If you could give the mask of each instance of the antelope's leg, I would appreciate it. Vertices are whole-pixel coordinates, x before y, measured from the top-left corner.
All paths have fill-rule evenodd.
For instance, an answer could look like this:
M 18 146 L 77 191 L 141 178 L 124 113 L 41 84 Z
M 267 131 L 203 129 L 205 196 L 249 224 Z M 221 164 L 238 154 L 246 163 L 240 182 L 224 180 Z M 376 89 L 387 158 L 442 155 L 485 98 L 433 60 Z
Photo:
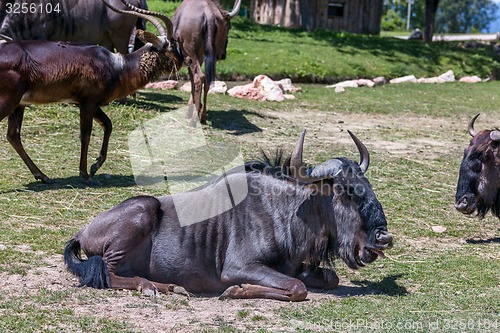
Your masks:
M 273 299 L 287 301 L 301 301 L 305 299 L 307 295 L 307 289 L 302 281 L 278 272 L 273 269 L 262 264 L 252 264 L 247 266 L 225 270 L 222 273 L 222 283 L 235 284 L 228 288 L 220 297 L 220 299 L 231 298 L 238 298 L 242 299 L 257 298 Z
M 9 116 L 8 121 L 8 125 L 7 138 L 10 143 L 27 166 L 35 178 L 35 179 L 40 180 L 45 183 L 53 183 L 54 181 L 47 177 L 35 164 L 28 155 L 25 150 L 22 144 L 20 136 L 24 112 L 24 106 L 17 106 L 14 110 Z
M 97 108 L 96 115 L 95 113 L 94 119 L 98 121 L 104 130 L 104 134 L 100 154 L 95 164 L 92 165 L 90 171 L 90 177 L 93 177 L 99 168 L 102 166 L 106 159 L 109 141 L 112 130 L 112 123 L 108 116 L 103 112 L 101 108 Z
M 90 141 L 92 130 L 93 119 L 96 112 L 97 107 L 93 105 L 80 103 L 80 137 L 81 143 L 80 170 L 80 174 L 83 178 L 86 183 L 90 185 L 92 184 L 92 180 L 87 171 L 87 167 L 88 149 Z

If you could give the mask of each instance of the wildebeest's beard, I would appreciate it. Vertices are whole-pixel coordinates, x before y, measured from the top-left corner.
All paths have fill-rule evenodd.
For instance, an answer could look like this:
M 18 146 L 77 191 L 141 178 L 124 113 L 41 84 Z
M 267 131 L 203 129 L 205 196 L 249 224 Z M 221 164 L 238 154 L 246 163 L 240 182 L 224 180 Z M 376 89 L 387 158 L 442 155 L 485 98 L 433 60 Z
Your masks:
M 356 269 L 372 262 L 379 256 L 384 256 L 382 251 L 392 246 L 392 236 L 388 233 L 386 219 L 380 203 L 377 199 L 369 183 L 357 165 L 351 162 L 333 181 L 334 191 L 332 201 L 335 231 L 335 252 L 351 269 Z

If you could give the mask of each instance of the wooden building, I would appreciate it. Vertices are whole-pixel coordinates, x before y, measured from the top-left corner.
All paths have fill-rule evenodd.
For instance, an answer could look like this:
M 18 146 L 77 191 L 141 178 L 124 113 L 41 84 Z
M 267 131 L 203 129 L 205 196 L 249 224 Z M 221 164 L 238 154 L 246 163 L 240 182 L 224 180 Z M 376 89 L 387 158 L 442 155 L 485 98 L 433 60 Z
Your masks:
M 330 29 L 336 31 L 344 31 L 353 33 L 372 34 L 379 34 L 383 4 L 383 0 L 251 0 L 251 7 L 252 19 L 258 23 L 270 25 L 277 25 L 285 27 L 296 28 L 301 27 L 309 31 L 317 28 Z

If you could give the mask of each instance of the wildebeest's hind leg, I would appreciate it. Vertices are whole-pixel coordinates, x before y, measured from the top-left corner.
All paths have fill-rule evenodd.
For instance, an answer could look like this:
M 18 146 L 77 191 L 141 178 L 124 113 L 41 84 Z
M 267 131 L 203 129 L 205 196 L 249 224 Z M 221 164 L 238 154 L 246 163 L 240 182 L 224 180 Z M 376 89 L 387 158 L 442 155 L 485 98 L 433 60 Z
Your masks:
M 74 274 L 79 277 L 81 285 L 97 288 L 108 288 L 138 290 L 149 295 L 155 295 L 159 292 L 165 293 L 172 292 L 188 294 L 183 288 L 175 285 L 157 283 L 148 280 L 152 241 L 151 236 L 159 222 L 161 215 L 160 204 L 156 198 L 147 196 L 141 196 L 129 199 L 96 217 L 87 227 L 81 230 L 68 242 L 64 254 L 64 258 L 69 270 Z M 82 258 L 81 251 L 87 256 L 87 260 Z
M 333 270 L 328 268 L 314 267 L 306 267 L 301 273 L 297 275 L 297 278 L 301 280 L 308 287 L 320 289 L 329 290 L 333 289 L 337 287 L 339 283 L 339 279 L 337 275 Z
M 137 290 L 142 292 L 143 294 L 151 296 L 158 296 L 158 292 L 165 294 L 171 293 L 171 292 L 188 296 L 192 295 L 182 287 L 174 284 L 165 284 L 152 281 L 139 277 L 124 277 L 118 276 L 113 273 L 110 273 L 110 287 L 114 289 L 120 289 Z
M 222 272 L 222 283 L 235 284 L 227 289 L 220 297 L 220 299 L 230 298 L 237 299 L 263 298 L 268 299 L 273 299 L 287 301 L 301 301 L 305 299 L 307 295 L 307 289 L 302 281 L 278 272 L 271 268 L 262 264 L 252 264 L 242 269 L 241 268 L 229 269 Z

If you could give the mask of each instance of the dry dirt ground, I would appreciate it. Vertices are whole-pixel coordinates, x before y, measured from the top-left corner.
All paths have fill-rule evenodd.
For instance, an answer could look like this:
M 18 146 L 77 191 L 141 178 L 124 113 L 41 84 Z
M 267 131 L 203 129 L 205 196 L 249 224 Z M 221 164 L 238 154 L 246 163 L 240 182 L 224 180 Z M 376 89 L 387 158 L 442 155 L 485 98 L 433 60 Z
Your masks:
M 75 315 L 99 318 L 109 318 L 129 324 L 133 330 L 141 332 L 190 332 L 198 330 L 232 327 L 247 331 L 254 331 L 260 328 L 276 331 L 293 332 L 300 328 L 319 332 L 319 327 L 293 319 L 289 320 L 278 314 L 283 307 L 302 307 L 304 303 L 291 304 L 272 300 L 229 300 L 221 301 L 214 297 L 194 297 L 188 298 L 178 295 L 163 295 L 157 299 L 141 295 L 137 292 L 117 290 L 93 290 L 77 287 L 77 280 L 65 270 L 61 256 L 46 258 L 46 266 L 41 265 L 31 270 L 25 276 L 0 273 L 0 292 L 13 298 L 36 294 L 42 289 L 66 293 L 60 305 L 73 309 Z M 407 116 L 354 114 L 341 114 L 318 112 L 291 111 L 268 111 L 260 113 L 263 117 L 251 119 L 264 131 L 237 136 L 242 140 L 249 141 L 256 145 L 268 146 L 271 138 L 276 145 L 285 144 L 289 147 L 297 139 L 280 133 L 291 127 L 308 129 L 306 140 L 306 151 L 309 144 L 320 148 L 329 149 L 336 144 L 343 144 L 352 149 L 353 156 L 358 156 L 355 148 L 345 130 L 349 129 L 355 132 L 366 144 L 370 150 L 378 153 L 417 159 L 438 157 L 440 153 L 461 147 L 468 141 L 466 134 L 467 118 L 458 119 Z M 351 284 L 348 277 L 341 277 L 340 288 L 330 292 L 310 292 L 305 304 L 314 305 L 352 295 L 363 295 L 375 292 L 367 288 Z M 414 137 L 406 138 L 409 132 L 417 133 Z M 55 307 L 49 303 L 47 307 Z

